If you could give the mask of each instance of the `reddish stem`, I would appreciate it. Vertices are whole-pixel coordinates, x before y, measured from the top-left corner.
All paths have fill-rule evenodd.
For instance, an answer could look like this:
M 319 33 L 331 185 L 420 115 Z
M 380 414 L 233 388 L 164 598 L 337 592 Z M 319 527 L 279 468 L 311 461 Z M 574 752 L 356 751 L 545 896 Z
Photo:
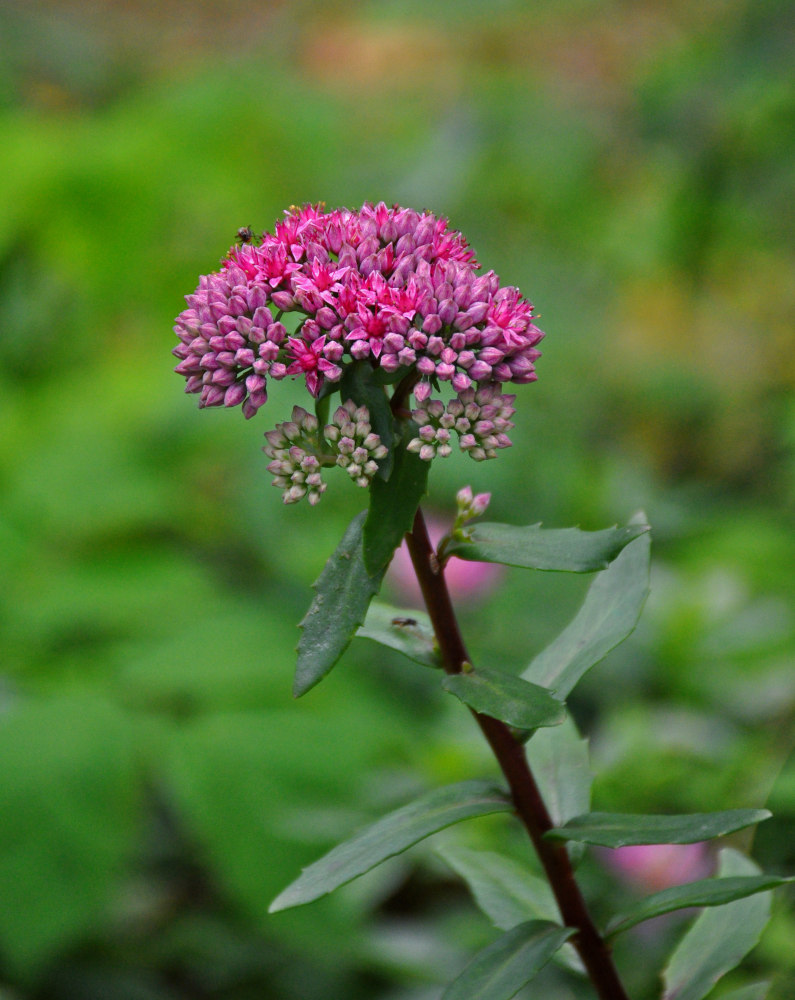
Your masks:
M 506 723 L 471 710 L 494 753 L 508 783 L 516 810 L 532 841 L 552 888 L 565 926 L 575 928 L 577 932 L 572 941 L 601 1000 L 629 1000 L 616 971 L 609 948 L 595 926 L 575 879 L 566 848 L 558 842 L 544 839 L 544 833 L 554 827 L 527 761 L 523 745 L 515 738 Z M 449 673 L 461 672 L 464 663 L 471 663 L 461 635 L 441 566 L 429 538 L 422 512 L 418 508 L 412 531 L 406 535 L 407 544 L 439 646 L 444 669 Z

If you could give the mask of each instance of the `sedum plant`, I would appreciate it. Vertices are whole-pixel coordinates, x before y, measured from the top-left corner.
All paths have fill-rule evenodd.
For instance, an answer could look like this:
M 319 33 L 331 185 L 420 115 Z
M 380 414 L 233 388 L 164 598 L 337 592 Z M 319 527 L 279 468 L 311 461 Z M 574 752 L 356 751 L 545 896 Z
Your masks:
M 764 809 L 736 809 L 718 813 L 647 816 L 591 812 L 587 748 L 566 712 L 566 699 L 583 675 L 634 629 L 648 592 L 649 529 L 640 515 L 627 525 L 594 532 L 484 522 L 490 495 L 459 489 L 455 521 L 437 546 L 432 545 L 420 505 L 432 461 L 458 448 L 480 463 L 509 447 L 515 396 L 504 389 L 534 382 L 541 338 L 529 300 L 480 266 L 463 236 L 434 214 L 382 204 L 327 211 L 322 204 L 290 208 L 270 233 L 258 235 L 245 226 L 215 273 L 203 276 L 176 322 L 178 371 L 201 406 L 240 407 L 248 419 L 266 404 L 268 379 L 304 378 L 309 401 L 265 434 L 269 470 L 286 503 L 321 501 L 329 470 L 339 466 L 367 496 L 367 507 L 351 522 L 315 584 L 315 596 L 301 624 L 293 694 L 304 695 L 334 667 L 355 635 L 370 639 L 438 671 L 438 683 L 467 707 L 494 754 L 501 780 L 476 778 L 430 791 L 354 835 L 304 871 L 271 905 L 272 912 L 312 902 L 452 823 L 504 811 L 525 828 L 546 876 L 546 884 L 493 852 L 449 851 L 446 859 L 467 881 L 479 906 L 503 933 L 469 963 L 443 993 L 443 1000 L 508 1000 L 552 960 L 589 981 L 600 1000 L 628 1000 L 611 952 L 612 939 L 639 923 L 680 908 L 705 908 L 675 948 L 663 972 L 663 1000 L 700 1000 L 754 946 L 768 918 L 770 890 L 788 880 L 762 875 L 750 858 L 724 847 L 717 876 L 658 891 L 598 927 L 574 874 L 583 846 L 696 844 L 754 825 L 770 816 Z M 471 661 L 445 581 L 445 563 L 452 557 L 537 570 L 594 574 L 583 605 L 568 627 L 519 674 L 505 673 Z M 401 613 L 376 599 L 388 564 L 404 537 L 426 609 Z M 742 996 L 765 997 L 766 983 L 740 991 Z

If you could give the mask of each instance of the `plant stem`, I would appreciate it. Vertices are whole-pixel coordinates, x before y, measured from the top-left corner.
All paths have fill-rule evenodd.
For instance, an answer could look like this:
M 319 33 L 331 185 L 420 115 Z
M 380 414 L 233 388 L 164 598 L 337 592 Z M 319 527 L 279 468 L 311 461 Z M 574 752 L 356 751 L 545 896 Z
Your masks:
M 498 720 L 471 710 L 494 753 L 508 783 L 517 813 L 530 837 L 551 885 L 565 926 L 575 928 L 577 932 L 572 941 L 581 958 L 600 1000 L 629 1000 L 617 973 L 609 948 L 594 924 L 575 878 L 566 848 L 558 842 L 544 839 L 544 835 L 553 825 L 527 761 L 523 744 L 516 739 L 507 725 Z M 444 669 L 449 673 L 459 673 L 470 659 L 464 644 L 440 564 L 429 538 L 422 512 L 418 508 L 411 533 L 406 534 L 407 544 L 439 646 Z

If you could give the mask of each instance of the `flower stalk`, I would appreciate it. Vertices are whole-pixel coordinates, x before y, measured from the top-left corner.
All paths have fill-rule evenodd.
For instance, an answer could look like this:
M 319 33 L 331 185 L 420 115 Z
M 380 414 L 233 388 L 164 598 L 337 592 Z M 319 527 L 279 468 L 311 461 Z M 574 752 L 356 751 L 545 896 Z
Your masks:
M 508 783 L 517 814 L 528 833 L 549 881 L 565 926 L 575 928 L 577 932 L 572 939 L 600 1000 L 628 1000 L 606 943 L 597 930 L 575 878 L 565 846 L 544 838 L 544 834 L 554 826 L 526 758 L 523 744 L 518 741 L 505 723 L 470 709 L 491 748 Z M 422 511 L 418 507 L 411 532 L 406 535 L 407 545 L 439 647 L 443 667 L 446 673 L 461 673 L 471 662 L 463 640 L 444 577 L 444 570 L 430 540 Z

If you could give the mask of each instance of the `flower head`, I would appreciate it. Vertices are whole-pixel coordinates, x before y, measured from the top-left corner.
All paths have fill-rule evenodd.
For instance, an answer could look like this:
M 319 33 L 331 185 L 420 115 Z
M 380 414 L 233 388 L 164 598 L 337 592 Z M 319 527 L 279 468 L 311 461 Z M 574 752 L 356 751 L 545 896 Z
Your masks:
M 416 408 L 411 413 L 417 435 L 395 436 L 426 461 L 451 454 L 455 442 L 476 461 L 496 457 L 497 451 L 510 445 L 514 396 L 502 394 L 502 384 L 533 382 L 541 332 L 533 323 L 533 307 L 515 287 L 501 285 L 494 271 L 483 272 L 466 240 L 441 217 L 379 202 L 354 211 L 316 205 L 292 206 L 272 230 L 257 237 L 249 226 L 242 227 L 217 272 L 202 276 L 175 323 L 177 372 L 186 378 L 186 392 L 199 395 L 199 407 L 239 406 L 249 419 L 267 402 L 267 381 L 299 376 L 323 413 L 349 365 L 358 363 L 376 371 L 383 389 L 402 382 L 401 403 L 412 391 Z M 326 465 L 340 464 L 360 486 L 368 486 L 386 450 L 361 414 L 354 420 L 346 406 L 358 411 L 357 401 L 347 400 L 324 430 L 307 424 L 307 410 L 268 433 L 269 466 L 288 503 L 306 497 L 315 504 L 325 489 L 320 470 Z M 431 397 L 447 382 L 453 397 L 446 403 Z M 407 426 L 408 410 L 402 404 L 400 417 Z
M 532 306 L 515 287 L 502 287 L 493 271 L 483 274 L 463 235 L 449 227 L 446 219 L 383 203 L 363 205 L 357 212 L 346 209 L 327 211 L 322 204 L 291 207 L 270 232 L 255 240 L 249 226 L 223 259 L 220 270 L 202 278 L 175 323 L 177 372 L 186 378 L 186 392 L 199 394 L 201 406 L 242 406 L 245 416 L 252 417 L 267 399 L 267 380 L 303 375 L 310 394 L 317 397 L 326 383 L 338 383 L 346 363 L 363 358 L 389 373 L 412 368 L 422 377 L 414 392 L 418 403 L 427 398 L 431 387 L 447 381 L 458 396 L 484 384 L 523 383 L 535 380 L 536 345 L 543 335 L 532 322 Z M 477 443 L 470 452 L 479 456 Z

